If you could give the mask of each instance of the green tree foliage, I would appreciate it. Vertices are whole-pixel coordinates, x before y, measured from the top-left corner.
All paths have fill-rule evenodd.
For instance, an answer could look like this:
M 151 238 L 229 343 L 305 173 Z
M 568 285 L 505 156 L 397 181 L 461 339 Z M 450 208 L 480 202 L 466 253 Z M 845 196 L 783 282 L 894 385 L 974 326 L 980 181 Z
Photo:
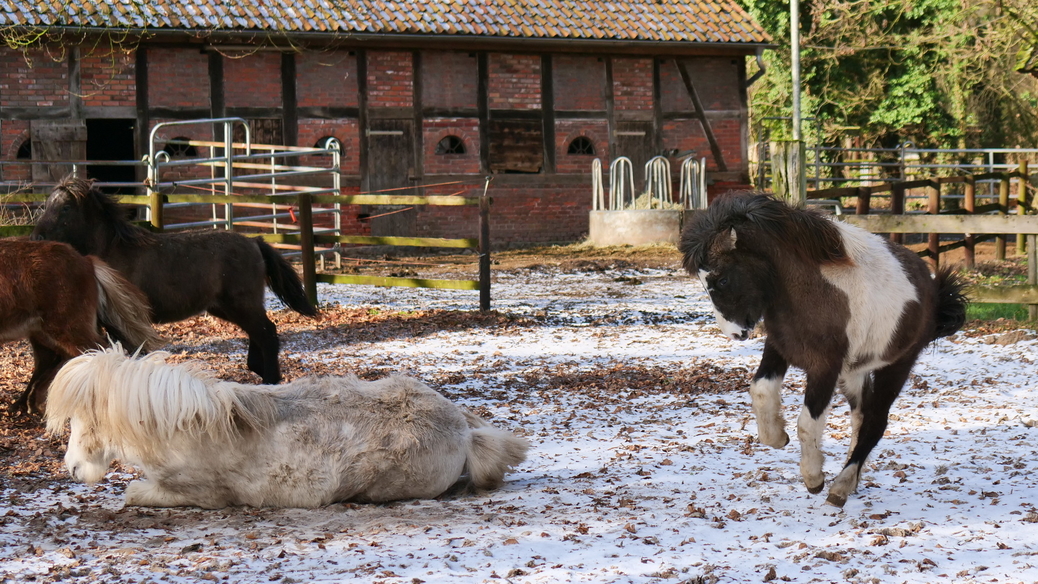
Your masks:
M 966 147 L 1038 146 L 1038 79 L 1018 71 L 1022 53 L 1038 47 L 1038 3 L 1033 0 L 802 0 L 800 6 L 802 105 L 805 134 L 809 140 L 833 144 L 842 136 L 859 135 L 861 145 L 891 147 L 908 140 L 921 147 L 961 148 Z M 766 74 L 751 88 L 755 137 L 762 129 L 777 138 L 789 134 L 789 120 L 768 119 L 791 116 L 791 81 L 789 3 L 770 0 L 741 0 L 744 6 L 773 37 L 777 49 L 765 52 Z

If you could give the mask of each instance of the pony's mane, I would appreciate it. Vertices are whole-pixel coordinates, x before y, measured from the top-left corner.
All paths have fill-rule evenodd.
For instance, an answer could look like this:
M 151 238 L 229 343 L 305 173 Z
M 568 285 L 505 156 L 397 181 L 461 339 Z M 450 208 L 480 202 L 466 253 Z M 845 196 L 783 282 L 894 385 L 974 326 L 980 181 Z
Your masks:
M 710 250 L 719 237 L 729 237 L 729 231 L 734 229 L 738 249 L 746 249 L 767 255 L 784 249 L 805 262 L 819 264 L 848 263 L 849 259 L 838 227 L 815 211 L 794 208 L 780 200 L 762 193 L 741 191 L 729 193 L 712 202 L 707 211 L 695 214 L 682 235 L 679 248 L 683 255 L 683 268 L 694 274 L 707 264 Z
M 61 191 L 81 204 L 93 204 L 103 218 L 103 222 L 114 230 L 115 236 L 118 240 L 134 245 L 141 245 L 154 242 L 155 238 L 154 234 L 142 228 L 135 225 L 127 219 L 126 210 L 115 198 L 102 192 L 95 184 L 94 179 L 86 179 L 73 176 L 67 176 L 54 187 L 53 192 Z
M 263 427 L 273 423 L 277 412 L 276 396 L 257 388 L 219 380 L 190 364 L 172 365 L 165 362 L 170 353 L 156 352 L 143 356 L 127 356 L 116 342 L 112 348 L 88 352 L 69 361 L 57 374 L 50 389 L 46 411 L 48 433 L 63 434 L 66 421 L 75 418 L 95 428 L 113 443 L 129 447 L 143 453 L 160 448 L 177 434 L 209 434 L 228 439 L 246 429 Z

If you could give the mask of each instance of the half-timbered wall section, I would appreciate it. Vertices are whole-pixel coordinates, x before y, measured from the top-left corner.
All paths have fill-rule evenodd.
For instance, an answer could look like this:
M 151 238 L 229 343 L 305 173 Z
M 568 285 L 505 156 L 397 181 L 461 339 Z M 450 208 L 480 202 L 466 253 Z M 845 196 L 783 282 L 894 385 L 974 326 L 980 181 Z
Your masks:
M 115 141 L 132 144 L 133 160 L 147 153 L 149 129 L 164 121 L 230 116 L 248 119 L 254 142 L 313 146 L 330 137 L 341 142 L 344 194 L 384 190 L 406 194 L 413 186 L 456 182 L 480 188 L 486 175 L 493 175 L 492 237 L 496 246 L 579 240 L 587 231 L 592 161 L 599 157 L 605 166 L 617 155 L 633 159 L 639 184 L 643 164 L 654 155 L 670 155 L 675 176 L 684 156 L 705 157 L 713 192 L 746 182 L 747 115 L 744 54 L 688 56 L 562 52 L 355 46 L 284 50 L 152 42 L 131 44 L 129 49 L 93 44 L 22 51 L 0 49 L 0 154 L 4 181 L 45 181 L 48 177 L 15 160 L 61 157 L 96 160 L 111 156 L 101 144 Z M 471 235 L 476 217 L 474 208 L 393 209 L 358 206 L 346 211 L 345 225 L 362 233 L 451 237 Z M 178 126 L 185 134 L 159 136 L 162 141 L 177 138 L 221 140 L 204 126 Z M 426 194 L 448 194 L 460 189 L 457 184 L 426 188 Z

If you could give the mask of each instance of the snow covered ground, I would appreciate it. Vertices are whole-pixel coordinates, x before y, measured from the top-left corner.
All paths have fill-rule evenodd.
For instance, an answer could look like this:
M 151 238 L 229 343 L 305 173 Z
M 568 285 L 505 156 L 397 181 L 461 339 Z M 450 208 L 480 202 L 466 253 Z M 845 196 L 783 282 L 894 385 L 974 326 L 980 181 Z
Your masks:
M 345 372 L 368 363 L 382 362 L 416 376 L 498 425 L 525 435 L 534 444 L 527 461 L 507 477 L 505 488 L 482 496 L 376 505 L 335 505 L 316 510 L 231 508 L 222 510 L 122 508 L 122 495 L 130 470 L 118 469 L 96 487 L 72 483 L 63 474 L 31 493 L 4 487 L 0 496 L 0 579 L 22 582 L 376 582 L 414 584 L 496 582 L 696 583 L 715 582 L 1038 582 L 1038 407 L 1038 343 L 1030 331 L 980 336 L 961 334 L 926 350 L 892 413 L 890 428 L 864 471 L 861 487 L 842 510 L 824 504 L 825 493 L 810 496 L 800 482 L 798 441 L 779 451 L 758 445 L 746 388 L 763 346 L 760 338 L 737 344 L 720 336 L 698 284 L 677 271 L 632 269 L 565 273 L 545 269 L 496 274 L 493 309 L 516 317 L 514 326 L 460 328 L 372 341 L 313 345 L 303 334 L 282 339 L 285 355 Z M 321 287 L 321 301 L 381 311 L 476 308 L 476 292 L 342 287 Z M 825 442 L 827 477 L 839 471 L 849 438 L 845 403 L 836 401 Z M 787 379 L 783 400 L 791 436 L 800 405 L 802 377 L 794 371 Z

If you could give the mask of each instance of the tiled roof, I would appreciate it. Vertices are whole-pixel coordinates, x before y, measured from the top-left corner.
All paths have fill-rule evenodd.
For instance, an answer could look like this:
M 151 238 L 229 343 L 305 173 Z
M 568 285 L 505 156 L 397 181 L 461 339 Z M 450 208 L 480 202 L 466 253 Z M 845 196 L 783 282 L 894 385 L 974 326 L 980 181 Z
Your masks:
M 611 41 L 679 41 L 705 43 L 769 43 L 771 38 L 732 0 L 651 0 L 629 1 L 589 0 L 339 0 L 202 0 L 175 2 L 164 0 L 135 0 L 79 1 L 57 0 L 19 1 L 0 0 L 0 26 L 71 27 L 172 30 L 253 31 L 292 33 L 339 33 L 460 35 L 505 38 L 606 40 Z

